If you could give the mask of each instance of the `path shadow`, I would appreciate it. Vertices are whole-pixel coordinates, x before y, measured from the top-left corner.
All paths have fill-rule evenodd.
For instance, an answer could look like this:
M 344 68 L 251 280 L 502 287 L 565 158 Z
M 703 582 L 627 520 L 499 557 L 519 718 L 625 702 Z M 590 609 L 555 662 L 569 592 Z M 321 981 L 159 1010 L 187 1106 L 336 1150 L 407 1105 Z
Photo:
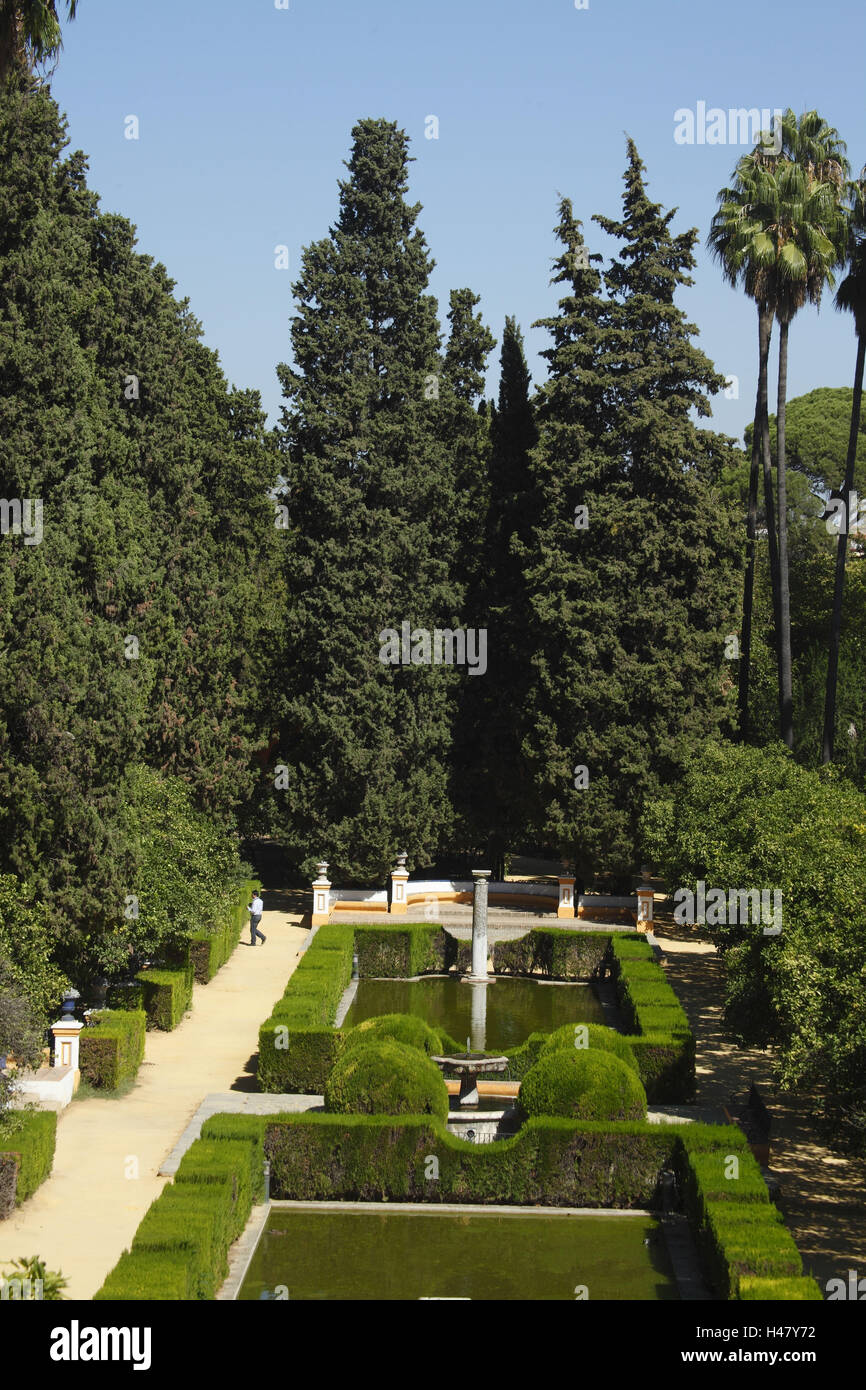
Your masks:
M 232 1091 L 251 1093 L 258 1092 L 257 1074 L 259 1054 L 255 1053 L 245 1062 L 243 1070 L 244 1074 L 236 1078 L 229 1088 Z

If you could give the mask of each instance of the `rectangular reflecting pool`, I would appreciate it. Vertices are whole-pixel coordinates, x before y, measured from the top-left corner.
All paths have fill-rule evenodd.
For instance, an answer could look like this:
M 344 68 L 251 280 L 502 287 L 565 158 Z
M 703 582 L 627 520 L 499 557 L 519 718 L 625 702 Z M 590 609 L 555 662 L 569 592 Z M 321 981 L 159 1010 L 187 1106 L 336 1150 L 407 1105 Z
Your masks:
M 656 1220 L 643 1214 L 582 1215 L 538 1213 L 463 1212 L 372 1207 L 368 1210 L 274 1206 L 239 1294 L 240 1300 L 384 1300 L 453 1299 L 526 1301 L 543 1300 L 670 1300 L 678 1297 L 661 1228 Z
M 472 1035 L 473 1046 L 492 1051 L 520 1045 L 533 1031 L 549 1032 L 569 1022 L 605 1023 L 604 1012 L 590 984 L 547 984 L 526 977 L 499 977 L 488 985 L 472 985 L 455 978 L 427 977 L 415 981 L 362 979 L 342 1027 L 346 1030 L 371 1017 L 392 1013 L 414 1014 L 435 1028 L 443 1029 L 461 1045 Z M 477 1039 L 480 1016 L 478 1002 L 483 1004 L 483 1042 Z

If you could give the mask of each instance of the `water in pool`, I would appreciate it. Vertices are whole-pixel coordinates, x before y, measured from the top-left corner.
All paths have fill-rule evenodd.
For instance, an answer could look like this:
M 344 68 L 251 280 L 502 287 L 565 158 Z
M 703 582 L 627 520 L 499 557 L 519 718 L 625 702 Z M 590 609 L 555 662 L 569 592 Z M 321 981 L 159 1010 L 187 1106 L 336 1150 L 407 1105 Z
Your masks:
M 661 1230 L 655 1218 L 636 1213 L 609 1216 L 424 1212 L 392 1210 L 341 1211 L 274 1207 L 239 1295 L 241 1300 L 415 1300 L 423 1298 L 498 1300 L 666 1300 L 678 1297 Z
M 603 1010 L 590 984 L 548 984 L 525 978 L 498 977 L 492 984 L 474 986 L 453 978 L 428 977 L 415 981 L 362 979 L 343 1025 L 347 1029 L 369 1018 L 390 1013 L 416 1014 L 435 1028 L 442 1029 L 465 1048 L 466 1039 L 472 1037 L 472 1047 L 482 1047 L 489 1052 L 520 1045 L 533 1031 L 548 1032 L 571 1022 L 605 1023 Z M 484 1042 L 478 1040 L 478 1016 L 477 1001 L 473 1019 L 473 994 L 482 989 L 486 997 L 484 1015 Z

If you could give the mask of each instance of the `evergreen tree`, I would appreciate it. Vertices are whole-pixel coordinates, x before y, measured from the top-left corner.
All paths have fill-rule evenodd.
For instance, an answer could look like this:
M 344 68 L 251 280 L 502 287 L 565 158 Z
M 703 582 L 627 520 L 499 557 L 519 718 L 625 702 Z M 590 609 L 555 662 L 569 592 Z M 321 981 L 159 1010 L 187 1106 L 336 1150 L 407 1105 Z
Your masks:
M 354 126 L 348 179 L 340 182 L 340 214 L 328 237 L 304 250 L 301 276 L 294 289 L 300 307 L 290 329 L 295 365 L 278 367 L 285 398 L 283 433 L 292 522 L 286 579 L 290 644 L 283 690 L 280 760 L 291 766 L 291 785 L 273 796 L 284 804 L 281 834 L 293 860 L 307 872 L 323 853 L 339 878 L 380 879 L 404 844 L 415 862 L 428 862 L 449 830 L 451 814 L 447 783 L 455 682 L 466 675 L 447 665 L 389 663 L 388 631 L 431 631 L 458 622 L 461 595 L 454 581 L 455 468 L 439 440 L 441 360 L 435 299 L 426 293 L 431 264 L 422 232 L 416 226 L 420 205 L 408 205 L 407 137 L 390 121 L 367 119 Z M 415 659 L 425 655 L 420 639 L 412 644 Z
M 648 200 L 638 151 L 629 140 L 623 220 L 593 219 L 625 245 L 603 279 L 608 298 L 600 298 L 600 279 L 567 203 L 562 206 L 559 234 L 564 246 L 556 276 L 572 287 L 552 325 L 555 346 L 547 351 L 552 375 L 539 399 L 540 440 L 537 469 L 545 506 L 528 569 L 537 621 L 537 691 L 529 749 L 540 830 L 563 854 L 573 858 L 583 880 L 603 866 L 621 881 L 634 867 L 637 816 L 644 797 L 662 779 L 671 781 L 687 752 L 728 723 L 733 685 L 725 653 L 734 613 L 741 555 L 717 484 L 723 466 L 733 463 L 730 441 L 695 427 L 689 413 L 710 414 L 707 397 L 725 383 L 690 339 L 696 331 L 673 301 L 677 287 L 690 284 L 696 229 L 674 237 L 668 228 L 673 216 Z
M 484 847 L 495 878 L 505 877 L 507 851 L 521 841 L 525 825 L 525 771 L 522 754 L 525 712 L 532 678 L 532 618 L 522 565 L 540 503 L 529 459 L 538 437 L 530 398 L 531 380 L 524 353 L 522 335 L 514 317 L 506 317 L 501 347 L 498 403 L 491 403 L 488 502 L 483 544 L 479 545 L 481 564 L 478 611 L 488 631 L 488 669 L 484 680 L 467 684 L 458 756 L 463 802 L 475 842 Z

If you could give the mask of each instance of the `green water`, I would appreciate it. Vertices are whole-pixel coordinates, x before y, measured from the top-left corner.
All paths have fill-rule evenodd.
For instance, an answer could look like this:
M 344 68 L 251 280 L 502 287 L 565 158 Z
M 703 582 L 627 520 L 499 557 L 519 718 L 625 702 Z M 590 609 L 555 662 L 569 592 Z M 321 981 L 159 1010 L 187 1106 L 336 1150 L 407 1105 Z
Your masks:
M 389 1211 L 273 1209 L 238 1297 L 252 1302 L 266 1295 L 290 1300 L 416 1300 L 422 1298 L 469 1298 L 473 1300 L 575 1300 L 577 1286 L 586 1286 L 588 1300 L 664 1300 L 678 1298 L 661 1230 L 655 1219 L 635 1215 L 569 1216 Z
M 454 979 L 429 977 L 414 981 L 386 980 L 362 980 L 342 1027 L 349 1028 L 369 1018 L 389 1013 L 405 1013 L 419 1016 L 434 1028 L 443 1029 L 464 1047 L 467 1038 L 472 1037 L 472 1046 L 489 1052 L 516 1046 L 536 1031 L 548 1032 L 570 1022 L 604 1023 L 604 1012 L 590 984 L 543 984 L 527 978 L 500 978 L 486 986 L 473 986 Z M 472 1025 L 473 992 L 477 989 L 486 990 L 486 1021 L 483 1043 L 477 1040 L 477 1031 Z

